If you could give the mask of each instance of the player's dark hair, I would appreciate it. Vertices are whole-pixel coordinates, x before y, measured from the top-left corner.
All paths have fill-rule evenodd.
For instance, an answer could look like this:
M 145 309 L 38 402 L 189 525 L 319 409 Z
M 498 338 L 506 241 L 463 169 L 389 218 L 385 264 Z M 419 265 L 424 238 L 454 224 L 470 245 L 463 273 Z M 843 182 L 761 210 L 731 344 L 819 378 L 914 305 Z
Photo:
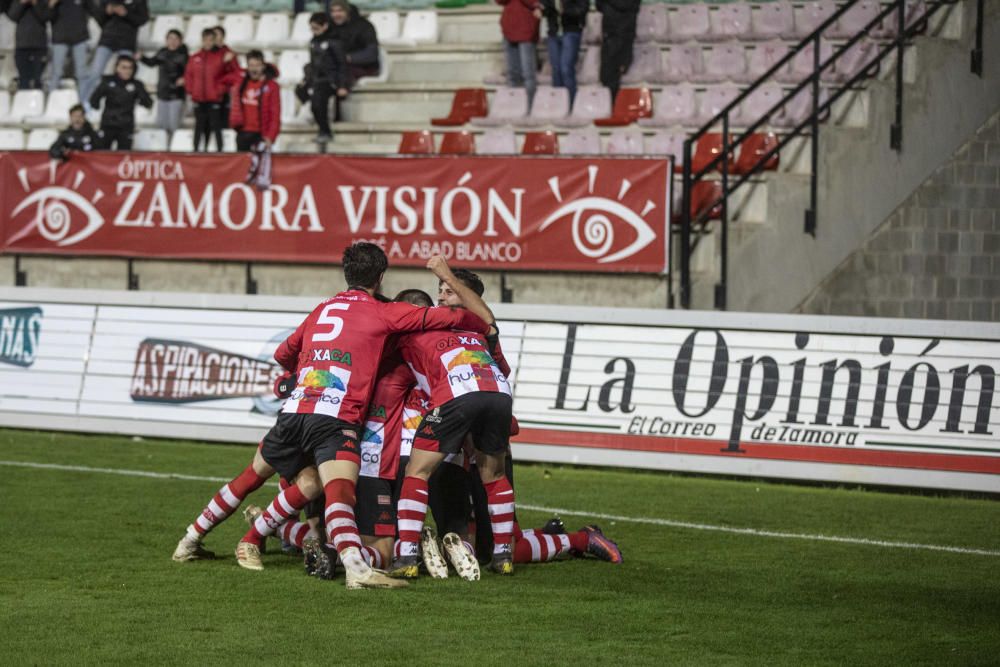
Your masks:
M 226 30 L 220 25 L 212 28 L 213 31 L 216 32 L 220 33 L 224 38 L 226 35 Z
M 330 19 L 328 15 L 324 12 L 316 12 L 311 15 L 309 19 L 309 23 L 318 25 L 323 26 L 329 25 Z
M 461 268 L 453 269 L 454 276 L 467 287 L 473 290 L 478 296 L 482 297 L 485 291 L 485 287 L 482 281 L 477 274 L 467 269 Z
M 425 307 L 430 307 L 434 305 L 433 300 L 430 295 L 422 290 L 413 288 L 414 289 L 406 289 L 397 294 L 393 301 L 398 302 L 405 302 L 416 306 Z
M 86 113 L 82 104 L 76 104 L 69 108 L 69 116 L 76 112 Z
M 265 58 L 263 52 L 259 50 L 255 49 L 248 52 L 246 55 L 247 62 L 252 59 L 257 60 L 261 62 L 265 62 Z
M 183 40 L 183 36 L 181 32 L 179 30 L 175 29 L 171 29 L 166 33 L 168 37 L 170 35 L 175 35 L 179 39 Z
M 382 275 L 388 269 L 388 261 L 386 255 L 379 246 L 366 242 L 357 242 L 344 250 L 343 257 L 343 265 L 344 275 L 349 287 L 358 287 L 371 289 L 377 286 Z
M 208 37 L 212 37 L 214 39 L 215 34 L 215 30 L 212 28 L 207 28 L 203 29 L 201 34 L 202 38 Z

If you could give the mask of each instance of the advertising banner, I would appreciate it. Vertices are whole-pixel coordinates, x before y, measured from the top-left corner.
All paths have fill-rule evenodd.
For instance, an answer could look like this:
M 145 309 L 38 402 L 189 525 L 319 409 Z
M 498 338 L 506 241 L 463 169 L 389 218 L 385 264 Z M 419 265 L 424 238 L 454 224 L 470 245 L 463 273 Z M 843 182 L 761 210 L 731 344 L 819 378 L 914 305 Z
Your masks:
M 156 258 L 326 263 L 339 262 L 343 248 L 360 239 L 381 245 L 394 266 L 422 266 L 432 254 L 444 254 L 453 264 L 500 270 L 545 270 L 662 273 L 667 270 L 670 211 L 670 163 L 664 160 L 483 157 L 348 157 L 317 155 L 277 155 L 274 161 L 274 185 L 263 193 L 244 183 L 250 158 L 243 154 L 185 155 L 166 153 L 92 153 L 62 163 L 49 160 L 45 153 L 0 153 L 0 244 L 1 252 Z
M 996 396 L 1000 351 L 1000 325 L 742 314 L 651 313 L 630 310 L 497 306 L 502 344 L 511 369 L 515 413 L 522 431 L 512 440 L 515 459 L 847 482 L 1000 492 L 1000 403 Z M 273 423 L 280 404 L 271 387 L 280 372 L 272 353 L 315 304 L 311 300 L 258 297 L 203 297 L 196 307 L 180 296 L 112 293 L 111 303 L 83 303 L 3 298 L 0 291 L 0 425 L 256 442 Z M 19 289 L 7 294 L 55 291 Z

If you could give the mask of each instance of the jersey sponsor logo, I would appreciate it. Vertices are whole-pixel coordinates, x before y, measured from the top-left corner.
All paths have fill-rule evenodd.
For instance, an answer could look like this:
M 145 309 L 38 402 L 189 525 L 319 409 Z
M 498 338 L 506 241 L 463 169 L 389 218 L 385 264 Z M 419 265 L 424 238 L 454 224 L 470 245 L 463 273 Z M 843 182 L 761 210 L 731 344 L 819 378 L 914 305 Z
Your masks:
M 459 366 L 466 365 L 476 367 L 489 366 L 494 363 L 492 357 L 486 351 L 466 350 L 462 350 L 446 364 L 446 368 L 450 371 Z
M 383 440 L 379 433 L 369 428 L 366 428 L 362 439 L 365 443 L 371 443 L 377 445 L 383 444 Z
M 352 357 L 350 352 L 344 352 L 338 349 L 325 348 L 321 349 L 312 349 L 313 356 L 312 361 L 316 362 L 319 361 L 335 362 L 350 366 L 352 363 Z
M 301 383 L 307 390 L 311 389 L 315 390 L 331 388 L 346 392 L 346 387 L 343 381 L 334 373 L 327 370 L 313 369 L 306 374 Z
M 28 367 L 32 365 L 37 357 L 43 313 L 42 309 L 37 307 L 0 310 L 0 362 L 22 367 Z
M 271 394 L 273 385 L 282 369 L 272 362 L 184 341 L 147 338 L 140 343 L 136 355 L 130 389 L 131 400 L 170 403 L 185 403 L 241 397 L 255 397 Z

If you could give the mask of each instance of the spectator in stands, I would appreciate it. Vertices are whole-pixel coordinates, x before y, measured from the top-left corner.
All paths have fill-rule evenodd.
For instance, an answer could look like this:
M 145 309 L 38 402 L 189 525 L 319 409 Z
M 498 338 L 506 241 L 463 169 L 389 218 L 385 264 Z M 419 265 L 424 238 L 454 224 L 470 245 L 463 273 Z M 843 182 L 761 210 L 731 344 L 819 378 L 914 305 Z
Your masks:
M 189 58 L 184 73 L 185 88 L 195 106 L 195 119 L 194 144 L 195 150 L 208 150 L 210 135 L 215 137 L 217 150 L 222 152 L 222 131 L 224 124 L 222 103 L 226 86 L 224 77 L 238 68 L 231 51 L 228 51 L 229 59 L 225 60 L 226 54 L 216 46 L 216 32 L 211 28 L 206 28 L 202 33 L 202 48 Z M 204 139 L 204 149 L 200 148 Z
M 89 37 L 88 18 L 88 0 L 47 0 L 50 14 L 52 50 L 52 55 L 49 88 L 50 92 L 58 89 L 64 71 L 67 54 L 72 54 L 75 78 L 78 88 L 85 79 Z
M 215 34 L 215 46 L 221 51 L 224 64 L 233 63 L 233 68 L 238 68 L 238 63 L 235 52 L 225 43 L 226 37 L 226 30 L 220 25 L 212 28 Z M 229 128 L 229 119 L 230 103 L 229 84 L 224 87 L 222 102 L 222 128 Z M 227 74 L 231 74 L 235 70 L 231 69 L 227 70 Z
M 339 42 L 340 46 L 337 54 L 343 57 L 348 77 L 346 86 L 350 91 L 357 79 L 366 76 L 377 76 L 380 69 L 377 35 L 374 26 L 361 15 L 357 7 L 344 0 L 331 0 L 329 11 L 331 20 L 330 31 L 331 37 Z
M 530 105 L 537 86 L 537 63 L 536 44 L 538 40 L 540 20 L 542 16 L 542 6 L 538 0 L 496 0 L 503 8 L 501 19 L 501 30 L 503 35 L 507 68 L 507 82 L 509 86 L 525 87 Z
M 280 90 L 277 80 L 278 72 L 275 66 L 266 62 L 263 53 L 258 50 L 252 50 L 247 55 L 247 69 L 231 89 L 232 108 L 230 112 L 229 125 L 237 131 L 236 145 L 238 151 L 249 151 L 260 142 L 264 142 L 269 149 L 279 135 L 281 111 Z
M 15 46 L 14 57 L 18 75 L 18 90 L 38 89 L 42 88 L 42 78 L 47 59 L 48 39 L 46 24 L 48 17 L 48 0 L 14 0 L 7 9 L 8 17 L 16 23 Z
M 99 148 L 99 136 L 86 119 L 84 107 L 78 103 L 69 109 L 70 126 L 61 132 L 50 148 L 49 154 L 52 159 L 67 160 L 72 151 L 81 151 L 88 152 Z
M 94 53 L 89 75 L 85 84 L 81 87 L 80 96 L 85 105 L 101 81 L 105 67 L 113 55 L 127 55 L 131 58 L 137 51 L 138 31 L 149 19 L 149 12 L 146 0 L 98 0 L 92 7 L 92 14 L 102 28 L 98 45 Z
M 318 126 L 318 134 L 314 141 L 324 144 L 332 139 L 329 117 L 330 98 L 334 97 L 338 100 L 348 96 L 346 66 L 344 59 L 338 53 L 340 47 L 337 41 L 332 37 L 330 16 L 322 11 L 311 15 L 309 26 L 314 36 L 310 43 L 310 59 L 309 72 L 311 76 L 308 85 L 311 90 L 311 102 L 312 112 Z
M 131 150 L 135 126 L 134 111 L 137 103 L 148 109 L 152 107 L 153 102 L 142 82 L 135 79 L 136 61 L 130 56 L 120 54 L 115 65 L 115 73 L 105 77 L 89 99 L 91 108 L 96 109 L 104 102 L 99 136 L 102 149 Z
M 541 0 L 544 16 L 547 22 L 547 49 L 552 70 L 552 85 L 558 87 L 566 87 L 569 91 L 571 103 L 575 96 L 577 88 L 576 77 L 576 65 L 580 49 L 581 37 L 589 7 L 589 0 Z
M 636 33 L 636 22 L 641 0 L 596 0 L 596 8 L 602 15 L 602 33 L 600 75 L 600 82 L 611 91 L 612 99 L 616 98 L 620 85 L 621 78 L 631 64 Z
M 177 30 L 169 30 L 165 39 L 166 45 L 151 56 L 143 56 L 140 61 L 147 66 L 158 67 L 159 75 L 157 86 L 157 125 L 166 131 L 169 139 L 180 126 L 185 102 L 184 73 L 188 58 L 188 51 L 182 40 L 182 34 Z

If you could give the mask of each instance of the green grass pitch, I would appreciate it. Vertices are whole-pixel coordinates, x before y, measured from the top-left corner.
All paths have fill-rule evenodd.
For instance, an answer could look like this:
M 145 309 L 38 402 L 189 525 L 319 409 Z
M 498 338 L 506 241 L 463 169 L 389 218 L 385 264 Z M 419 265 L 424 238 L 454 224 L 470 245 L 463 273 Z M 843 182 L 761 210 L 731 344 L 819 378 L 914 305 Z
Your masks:
M 174 563 L 169 558 L 184 529 L 219 487 L 218 482 L 12 466 L 16 462 L 231 478 L 249 462 L 252 448 L 226 445 L 0 430 L 0 528 L 0 659 L 7 664 L 254 664 L 673 665 L 980 665 L 1000 663 L 1000 503 L 990 500 L 552 466 L 518 465 L 515 476 L 519 504 L 580 512 L 562 516 L 571 530 L 595 520 L 587 511 L 619 516 L 619 520 L 595 519 L 622 548 L 626 562 L 619 567 L 589 559 L 518 566 L 512 579 L 484 573 L 481 582 L 419 580 L 403 591 L 346 591 L 341 580 L 326 583 L 303 576 L 299 560 L 281 554 L 273 541 L 262 573 L 237 568 L 231 553 L 246 526 L 237 514 L 205 540 L 222 558 L 210 562 Z M 727 527 L 977 549 L 988 553 L 964 553 L 724 532 L 626 519 L 642 517 Z M 541 526 L 550 512 L 520 509 L 522 525 Z M 275 492 L 267 485 L 250 501 L 265 504 Z

